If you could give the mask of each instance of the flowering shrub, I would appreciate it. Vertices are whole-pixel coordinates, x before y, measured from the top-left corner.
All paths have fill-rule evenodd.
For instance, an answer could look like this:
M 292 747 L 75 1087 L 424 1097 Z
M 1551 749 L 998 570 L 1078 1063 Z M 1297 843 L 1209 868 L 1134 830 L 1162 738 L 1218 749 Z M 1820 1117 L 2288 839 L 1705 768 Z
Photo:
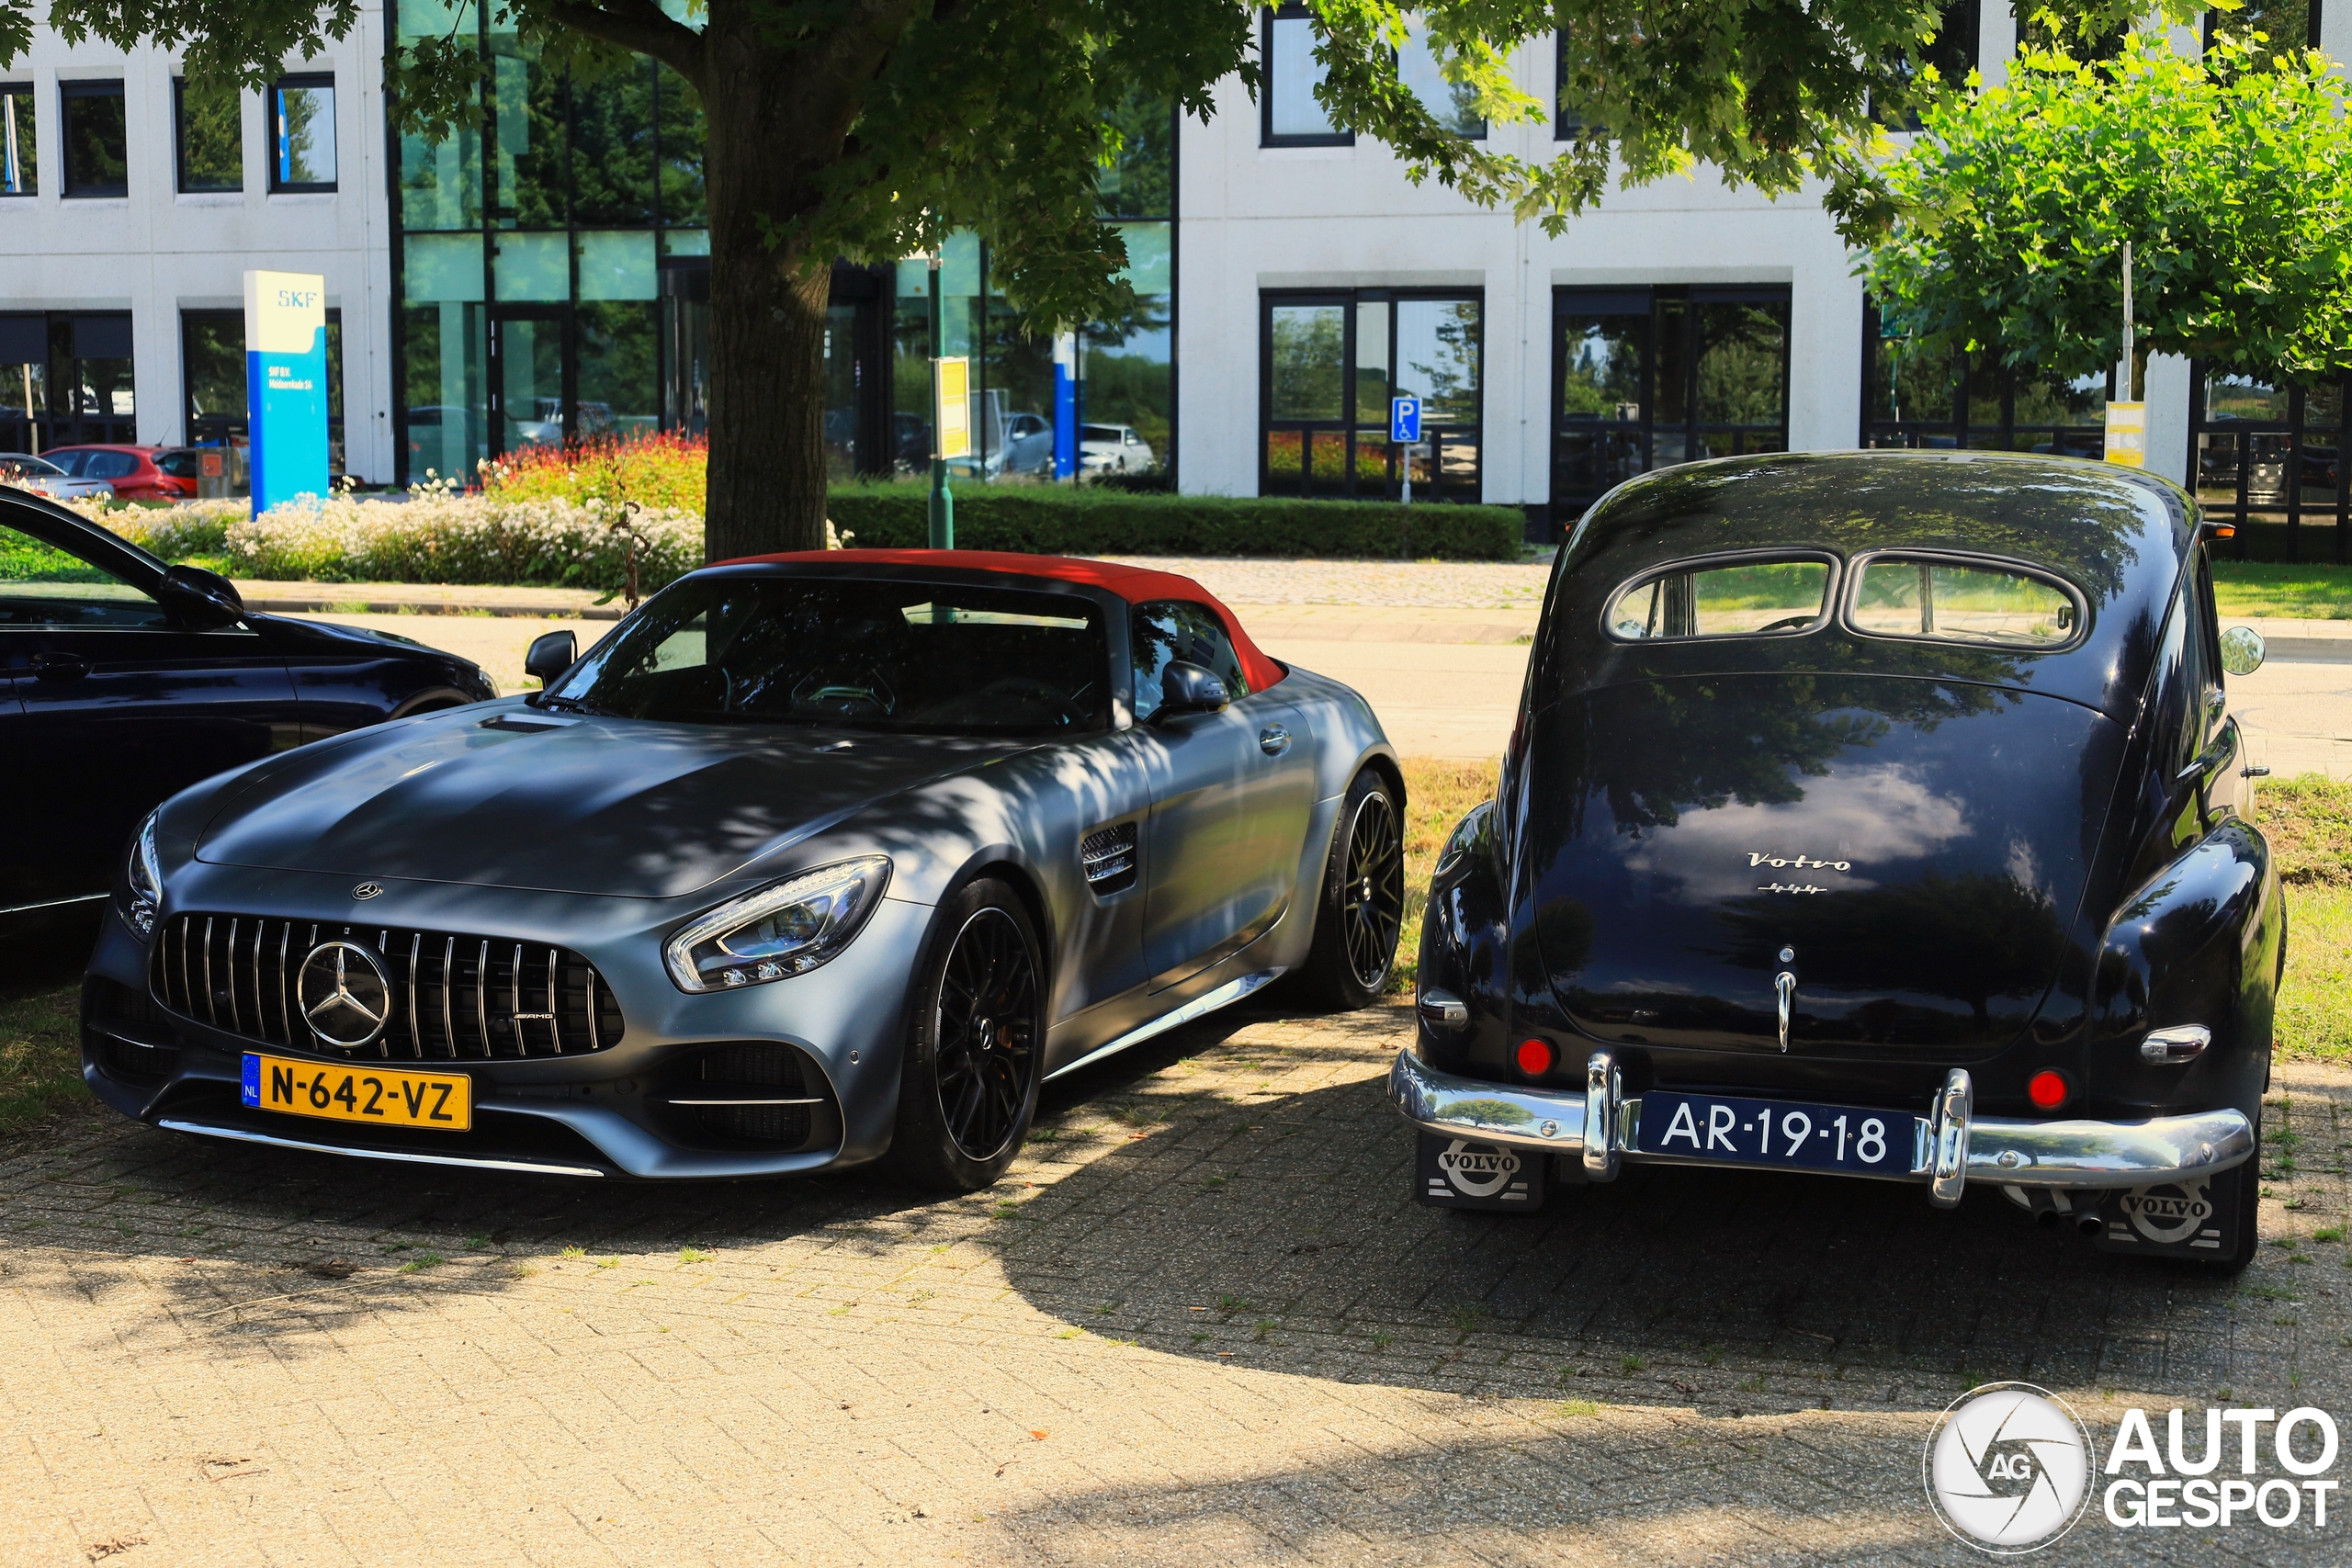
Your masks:
M 480 464 L 482 491 L 490 496 L 511 501 L 561 500 L 590 505 L 634 501 L 644 506 L 703 513 L 706 508 L 707 438 L 667 433 L 590 438 L 563 446 L 535 446 Z
M 564 499 L 514 500 L 490 496 L 419 493 L 407 502 L 370 502 L 341 497 L 291 503 L 228 525 L 224 551 L 233 576 L 276 580 L 342 581 L 380 581 L 459 584 L 540 584 L 619 592 L 627 583 L 628 536 L 609 525 L 621 514 L 616 506 L 584 506 Z M 702 517 L 679 510 L 646 508 L 633 518 L 640 591 L 650 592 L 703 562 Z
M 177 561 L 198 556 L 223 555 L 229 525 L 249 514 L 249 502 L 241 499 L 207 499 L 160 508 L 124 507 L 102 498 L 82 497 L 64 502 L 70 509 L 166 561 Z

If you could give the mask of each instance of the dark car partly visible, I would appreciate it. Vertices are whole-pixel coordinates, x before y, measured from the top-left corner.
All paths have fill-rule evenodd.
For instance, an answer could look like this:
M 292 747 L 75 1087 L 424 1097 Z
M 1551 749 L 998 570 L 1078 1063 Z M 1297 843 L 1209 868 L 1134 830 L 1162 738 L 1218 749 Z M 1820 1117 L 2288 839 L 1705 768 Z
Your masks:
M 118 874 L 126 840 L 141 818 L 161 800 L 208 776 L 361 725 L 492 698 L 494 687 L 471 663 L 385 634 L 249 613 L 228 581 L 206 570 L 164 563 L 60 507 L 13 491 L 0 494 L 0 929 L 101 901 Z
M 1920 1183 L 1941 1207 L 1982 1183 L 2047 1222 L 2069 1221 L 2114 1250 L 2242 1268 L 2256 1246 L 2256 1149 L 2287 921 L 2268 847 L 2248 818 L 2253 776 L 2223 682 L 2260 664 L 2259 637 L 2218 627 L 2206 548 L 2219 528 L 2175 485 L 2123 468 L 1992 453 L 1868 452 L 1740 458 L 1677 468 L 1626 482 L 1592 507 L 1557 562 L 1497 795 L 1459 825 L 1438 862 L 1420 953 L 1418 1043 L 1395 1064 L 1390 1095 L 1422 1134 L 1416 1192 L 1434 1203 L 1532 1209 L 1550 1180 L 1609 1180 L 1623 1161 L 1798 1170 Z

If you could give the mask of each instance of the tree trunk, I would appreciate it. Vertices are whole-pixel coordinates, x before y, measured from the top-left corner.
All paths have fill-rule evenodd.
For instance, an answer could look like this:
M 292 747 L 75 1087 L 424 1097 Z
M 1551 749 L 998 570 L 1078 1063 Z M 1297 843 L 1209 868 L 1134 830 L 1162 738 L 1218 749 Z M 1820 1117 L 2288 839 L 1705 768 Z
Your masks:
M 748 23 L 747 6 L 712 6 L 705 51 L 706 176 L 712 255 L 706 559 L 716 561 L 751 554 L 823 547 L 826 492 L 823 350 L 831 267 L 800 268 L 800 254 L 770 240 L 817 202 L 811 164 L 839 152 L 809 121 L 803 61 L 764 40 Z
M 826 202 L 825 175 L 839 162 L 869 85 L 926 0 L 845 0 L 832 30 L 814 29 L 786 47 L 771 9 L 735 0 L 711 0 L 700 45 L 700 85 L 706 111 L 706 186 L 711 234 L 712 359 L 706 559 L 823 547 L 827 487 L 824 354 L 832 255 L 813 255 L 797 233 Z

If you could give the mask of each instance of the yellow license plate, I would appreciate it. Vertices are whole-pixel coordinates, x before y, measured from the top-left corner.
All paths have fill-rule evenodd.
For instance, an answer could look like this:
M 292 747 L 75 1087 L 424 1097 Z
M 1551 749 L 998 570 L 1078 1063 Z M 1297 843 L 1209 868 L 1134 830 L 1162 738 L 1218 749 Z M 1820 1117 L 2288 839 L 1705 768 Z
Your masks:
M 346 1066 L 248 1053 L 243 1056 L 243 1101 L 247 1107 L 323 1119 L 440 1131 L 467 1131 L 470 1125 L 470 1078 L 463 1075 L 414 1072 L 368 1066 Z

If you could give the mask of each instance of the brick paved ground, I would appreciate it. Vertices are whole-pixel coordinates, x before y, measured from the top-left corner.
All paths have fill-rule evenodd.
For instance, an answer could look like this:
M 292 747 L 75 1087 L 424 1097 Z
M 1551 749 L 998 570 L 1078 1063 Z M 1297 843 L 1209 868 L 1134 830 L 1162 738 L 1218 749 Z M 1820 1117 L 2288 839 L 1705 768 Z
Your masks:
M 1561 1193 L 1542 1215 L 1444 1215 L 1406 1201 L 1410 1145 L 1378 1089 L 1407 1020 L 1389 1008 L 1332 1021 L 1232 1013 L 1157 1041 L 1049 1093 L 1040 1140 L 997 1190 L 961 1201 L 922 1201 L 863 1177 L 763 1186 L 651 1189 L 443 1173 L 204 1144 L 88 1117 L 0 1159 L 0 1562 L 28 1564 L 937 1562 L 1981 1562 L 1949 1541 L 1920 1503 L 1918 1446 L 1935 1410 L 1979 1381 L 2027 1377 L 2064 1392 L 2099 1432 L 2130 1403 L 2352 1406 L 2352 1276 L 2344 1245 L 2310 1239 L 2344 1221 L 2352 1073 L 2283 1067 L 2269 1118 L 2301 1168 L 2273 1173 L 2263 1261 L 2234 1283 L 2095 1254 L 2070 1234 L 2036 1231 L 1995 1193 L 1939 1214 L 1914 1190 L 1807 1179 L 1632 1171 L 1614 1187 Z M 2120 1532 L 2093 1516 L 2042 1562 L 2341 1562 L 2343 1529 Z

